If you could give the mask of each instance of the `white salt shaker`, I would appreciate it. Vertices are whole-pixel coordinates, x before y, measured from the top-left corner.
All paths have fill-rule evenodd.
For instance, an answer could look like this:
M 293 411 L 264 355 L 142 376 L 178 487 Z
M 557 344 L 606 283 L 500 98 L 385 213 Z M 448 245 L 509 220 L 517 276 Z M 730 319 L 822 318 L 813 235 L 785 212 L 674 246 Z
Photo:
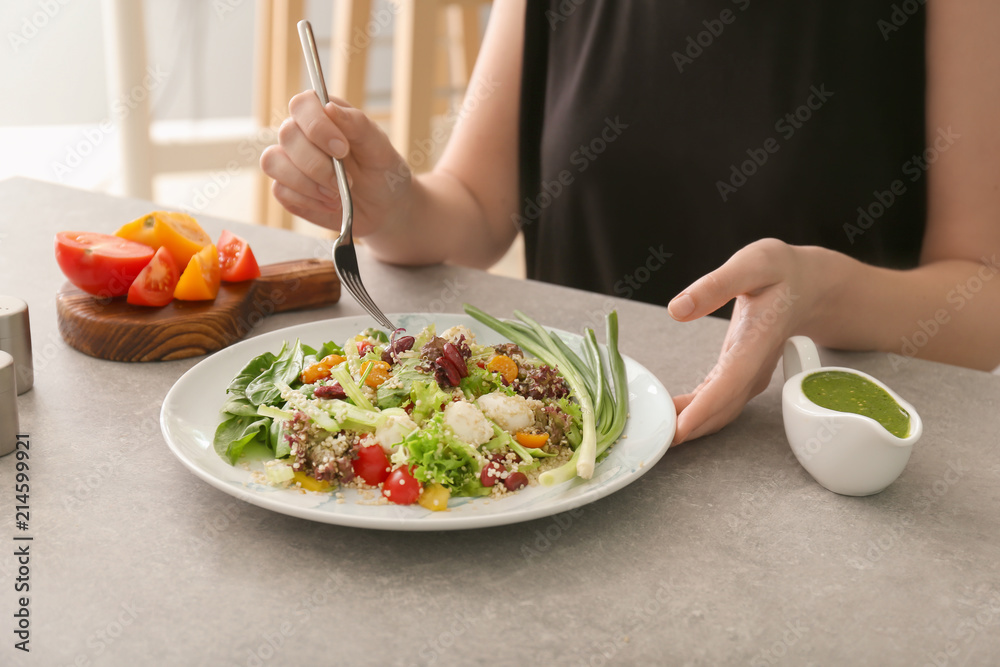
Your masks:
M 19 427 L 17 404 L 17 398 L 15 374 L 15 365 L 13 357 L 6 352 L 0 350 L 0 456 L 4 456 L 14 451 L 16 445 Z
M 30 330 L 27 304 L 17 297 L 0 295 L 0 350 L 8 353 L 13 357 L 16 377 L 17 394 L 23 394 L 33 387 L 33 367 Z

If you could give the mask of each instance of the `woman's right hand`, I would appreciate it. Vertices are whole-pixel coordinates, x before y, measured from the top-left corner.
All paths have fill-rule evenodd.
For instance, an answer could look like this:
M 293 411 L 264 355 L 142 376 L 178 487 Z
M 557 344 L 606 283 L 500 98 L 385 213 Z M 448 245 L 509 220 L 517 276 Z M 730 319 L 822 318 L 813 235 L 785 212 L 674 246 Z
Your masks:
M 324 108 L 312 90 L 296 94 L 289 103 L 291 116 L 282 123 L 278 132 L 279 143 L 268 147 L 261 155 L 260 163 L 263 171 L 274 180 L 273 195 L 290 212 L 311 222 L 335 231 L 339 230 L 342 217 L 339 193 L 331 156 L 342 160 L 348 175 L 354 209 L 354 227 L 357 237 L 371 234 L 406 212 L 411 191 L 412 177 L 403 157 L 394 149 L 385 133 L 361 111 L 340 100 L 332 101 Z

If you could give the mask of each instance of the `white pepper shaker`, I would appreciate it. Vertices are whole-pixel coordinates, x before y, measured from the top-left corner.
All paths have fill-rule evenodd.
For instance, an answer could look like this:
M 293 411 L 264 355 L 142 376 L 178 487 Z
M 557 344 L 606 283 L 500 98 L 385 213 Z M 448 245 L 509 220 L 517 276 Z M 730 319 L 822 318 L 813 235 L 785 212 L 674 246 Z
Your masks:
M 0 350 L 9 353 L 14 359 L 16 378 L 17 394 L 23 394 L 33 387 L 33 367 L 30 330 L 27 304 L 17 297 L 0 295 Z
M 0 456 L 5 456 L 15 450 L 19 428 L 15 374 L 15 365 L 13 357 L 6 352 L 0 350 Z

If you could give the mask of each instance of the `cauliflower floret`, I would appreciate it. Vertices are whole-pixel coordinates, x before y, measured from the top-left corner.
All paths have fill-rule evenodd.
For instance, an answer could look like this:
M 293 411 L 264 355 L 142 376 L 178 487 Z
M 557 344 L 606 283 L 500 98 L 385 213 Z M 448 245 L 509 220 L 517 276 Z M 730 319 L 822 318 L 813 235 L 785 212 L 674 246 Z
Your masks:
M 461 337 L 463 336 L 466 344 L 471 344 L 475 343 L 475 336 L 468 328 L 463 325 L 456 325 L 443 332 L 440 336 L 449 342 L 457 345 Z
M 460 440 L 477 446 L 490 440 L 493 436 L 493 429 L 480 410 L 473 404 L 463 401 L 449 403 L 444 410 L 444 421 Z
M 508 396 L 503 394 L 495 393 L 481 396 L 477 402 L 484 414 L 495 422 L 502 428 L 512 434 L 526 430 L 533 426 L 535 421 L 534 413 L 531 406 L 526 399 L 520 396 Z
M 401 414 L 383 414 L 382 418 L 376 428 L 374 436 L 376 440 L 387 452 L 404 439 L 409 433 L 418 428 L 416 423 L 404 412 Z

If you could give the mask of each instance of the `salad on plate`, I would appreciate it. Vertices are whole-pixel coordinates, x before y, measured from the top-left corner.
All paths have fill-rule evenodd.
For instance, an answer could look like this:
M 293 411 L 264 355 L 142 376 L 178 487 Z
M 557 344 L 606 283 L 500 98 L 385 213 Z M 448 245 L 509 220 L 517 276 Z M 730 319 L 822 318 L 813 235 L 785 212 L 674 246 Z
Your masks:
M 551 485 L 594 475 L 594 467 L 624 430 L 628 409 L 625 363 L 618 350 L 617 313 L 607 315 L 607 346 L 600 346 L 592 329 L 585 332 L 581 354 L 573 351 L 557 333 L 547 330 L 525 314 L 515 311 L 516 320 L 501 321 L 468 304 L 465 312 L 509 341 L 483 346 L 469 328 L 460 325 L 438 332 L 433 324 L 413 334 L 367 329 L 345 341 L 327 341 L 315 348 L 298 340 L 249 360 L 230 382 L 213 443 L 218 454 L 235 466 L 252 451 L 266 452 L 263 468 L 254 474 L 261 483 L 325 493 L 351 487 L 375 503 L 418 504 L 430 510 L 446 510 L 450 497 L 502 497 L 531 484 Z

